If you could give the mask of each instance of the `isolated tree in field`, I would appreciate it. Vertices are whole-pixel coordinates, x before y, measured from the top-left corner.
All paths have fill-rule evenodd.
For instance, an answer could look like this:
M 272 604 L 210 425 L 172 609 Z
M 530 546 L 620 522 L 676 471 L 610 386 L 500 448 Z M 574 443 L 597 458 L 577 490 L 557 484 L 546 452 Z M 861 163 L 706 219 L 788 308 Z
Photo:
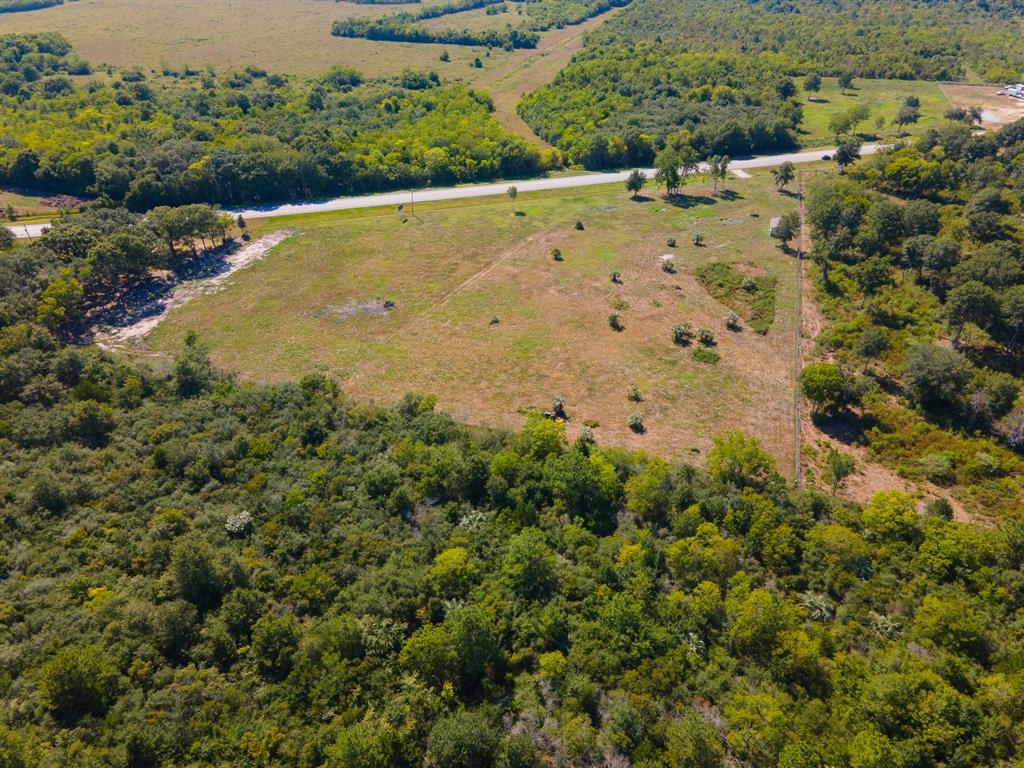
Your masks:
M 902 135 L 904 126 L 910 124 L 914 124 L 918 122 L 920 118 L 920 108 L 909 104 L 904 104 L 899 110 L 893 121 L 897 126 Z
M 855 471 L 855 463 L 853 458 L 830 447 L 822 474 L 822 478 L 829 486 L 834 497 L 845 481 Z
M 850 130 L 856 132 L 859 125 L 870 117 L 870 109 L 867 104 L 858 104 L 848 112 L 850 123 Z
M 623 330 L 623 326 L 621 320 L 621 316 L 617 313 L 611 313 L 608 317 L 608 321 L 609 325 L 613 330 L 618 332 Z
M 507 190 L 507 194 L 511 201 L 513 213 L 515 213 L 516 209 L 515 205 L 518 194 L 518 190 L 516 186 L 510 186 Z
M 845 173 L 846 168 L 860 158 L 861 142 L 854 139 L 846 139 L 839 142 L 834 157 L 835 161 L 839 167 L 841 173 Z
M 627 178 L 626 185 L 627 190 L 631 193 L 633 198 L 637 197 L 644 187 L 647 181 L 646 173 L 638 169 L 634 169 Z
M 853 88 L 854 77 L 852 73 L 848 72 L 839 73 L 838 80 L 838 84 L 843 94 L 849 89 Z
M 800 226 L 800 221 L 799 214 L 795 211 L 791 211 L 781 217 L 777 225 L 772 232 L 772 237 L 780 241 L 780 245 L 785 248 L 787 244 L 799 234 Z
M 853 128 L 852 118 L 849 112 L 840 112 L 835 114 L 830 118 L 829 125 L 829 129 L 837 142 L 840 136 L 850 133 Z
M 789 161 L 785 161 L 777 168 L 774 174 L 774 180 L 775 184 L 780 191 L 786 188 L 786 186 L 794 181 L 796 175 L 795 171 L 795 167 L 793 163 Z
M 667 195 L 675 194 L 679 187 L 681 182 L 679 155 L 673 149 L 666 147 L 655 157 L 655 165 L 656 171 L 655 178 L 656 182 L 665 186 Z
M 717 186 L 720 181 L 724 183 L 727 176 L 729 165 L 731 161 L 729 157 L 724 155 L 720 156 L 716 155 L 711 157 L 708 161 L 709 174 L 713 181 L 713 189 L 717 191 Z
M 237 226 L 243 235 L 248 234 L 247 222 L 245 220 L 242 214 L 238 214 L 236 222 Z
M 819 73 L 811 73 L 806 76 L 803 82 L 803 89 L 809 94 L 819 92 L 822 84 L 822 79 Z

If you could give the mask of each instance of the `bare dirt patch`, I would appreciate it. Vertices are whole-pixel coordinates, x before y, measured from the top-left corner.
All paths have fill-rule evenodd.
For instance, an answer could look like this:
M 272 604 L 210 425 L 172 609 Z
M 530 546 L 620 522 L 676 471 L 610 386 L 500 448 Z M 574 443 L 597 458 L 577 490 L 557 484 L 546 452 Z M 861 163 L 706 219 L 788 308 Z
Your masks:
M 983 111 L 983 127 L 995 129 L 1024 118 L 1024 101 L 1007 96 L 1000 96 L 996 93 L 1003 88 L 994 85 L 941 84 L 940 89 L 953 106 L 966 108 L 976 106 L 981 107 Z
M 340 322 L 350 318 L 362 315 L 370 316 L 377 315 L 385 315 L 395 307 L 394 303 L 388 300 L 375 299 L 367 301 L 351 301 L 341 305 L 328 305 L 320 308 L 313 313 L 314 317 Z
M 216 252 L 195 261 L 178 273 L 164 272 L 155 275 L 112 306 L 105 308 L 93 318 L 92 333 L 95 345 L 107 350 L 130 347 L 138 343 L 160 323 L 171 310 L 182 306 L 198 296 L 217 292 L 232 274 L 263 258 L 268 252 L 292 234 L 292 230 L 282 229 L 274 231 L 240 247 Z

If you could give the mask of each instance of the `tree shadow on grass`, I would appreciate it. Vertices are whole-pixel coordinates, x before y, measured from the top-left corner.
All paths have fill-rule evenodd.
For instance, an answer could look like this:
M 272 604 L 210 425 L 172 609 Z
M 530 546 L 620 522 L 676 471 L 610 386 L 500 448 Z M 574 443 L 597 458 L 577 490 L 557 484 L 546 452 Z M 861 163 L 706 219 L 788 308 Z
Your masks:
M 671 205 L 678 208 L 687 209 L 703 205 L 712 205 L 718 203 L 715 198 L 705 195 L 695 195 L 673 194 L 664 196 L 664 200 Z
M 717 194 L 720 199 L 730 202 L 743 199 L 743 195 L 731 189 L 720 189 Z
M 853 411 L 848 411 L 841 414 L 833 415 L 822 413 L 813 413 L 811 417 L 813 422 L 818 429 L 832 439 L 844 445 L 861 445 L 866 442 L 864 437 L 865 433 L 877 424 L 876 419 L 869 414 L 859 414 Z
M 656 198 L 651 196 L 643 195 L 637 195 L 630 198 L 632 202 L 639 203 L 646 203 L 655 202 Z

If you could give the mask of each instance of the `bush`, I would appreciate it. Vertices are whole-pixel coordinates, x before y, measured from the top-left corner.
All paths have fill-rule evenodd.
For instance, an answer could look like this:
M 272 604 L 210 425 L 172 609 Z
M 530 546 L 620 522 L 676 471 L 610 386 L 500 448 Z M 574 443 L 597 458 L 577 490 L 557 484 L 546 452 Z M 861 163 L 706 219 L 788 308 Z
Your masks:
M 693 238 L 693 244 L 698 247 L 704 246 L 704 236 L 700 233 L 694 233 Z
M 669 258 L 663 258 L 661 263 L 661 267 L 663 271 L 670 274 L 674 274 L 676 272 L 676 268 L 673 259 Z
M 621 321 L 621 316 L 617 313 L 611 313 L 608 317 L 608 321 L 609 325 L 613 330 L 617 331 L 622 331 L 624 327 Z
M 430 732 L 428 739 L 428 764 L 437 768 L 490 768 L 496 764 L 500 739 L 498 731 L 481 713 L 473 711 L 460 711 L 438 720 Z
M 716 342 L 714 334 L 710 329 L 704 328 L 703 327 L 698 329 L 697 334 L 698 339 L 701 344 L 707 346 L 714 346 Z
M 567 418 L 565 407 L 565 399 L 561 396 L 556 396 L 553 401 L 552 406 L 552 411 L 558 418 Z
M 550 253 L 554 261 L 558 261 L 560 262 L 564 260 L 560 249 L 556 248 L 552 248 Z
M 952 506 L 948 499 L 940 497 L 929 501 L 925 507 L 926 514 L 946 520 L 952 520 L 954 511 Z
M 58 651 L 56 655 L 43 665 L 38 685 L 40 701 L 54 716 L 66 723 L 71 723 L 88 714 L 98 715 L 103 713 L 112 702 L 116 692 L 117 678 L 115 669 L 99 648 L 68 646 Z
M 578 231 L 582 231 L 584 230 L 584 226 L 581 220 L 576 220 L 575 225 L 575 229 Z
M 640 402 L 642 398 L 640 391 L 636 386 L 631 386 L 627 393 L 627 397 L 629 401 L 636 402 Z
M 842 410 L 857 402 L 859 398 L 856 386 L 849 376 L 837 365 L 832 363 L 821 362 L 808 364 L 800 373 L 800 383 L 802 392 L 812 403 L 816 412 L 830 413 Z
M 675 238 L 668 238 L 666 242 L 667 247 L 674 248 L 677 246 L 677 242 Z
M 933 408 L 941 406 L 957 405 L 971 377 L 970 364 L 958 353 L 951 349 L 931 344 L 922 344 L 910 348 L 907 353 L 904 371 L 906 392 L 911 401 L 926 408 Z
M 617 270 L 611 273 L 611 282 L 617 284 L 622 284 L 621 276 L 621 272 Z
M 721 359 L 718 353 L 712 349 L 704 347 L 697 347 L 692 352 L 693 359 L 699 362 L 712 365 L 717 363 Z
M 645 430 L 645 428 L 642 417 L 638 414 L 634 413 L 629 416 L 627 422 L 630 430 L 638 434 L 642 434 Z
M 731 311 L 724 317 L 724 322 L 727 329 L 731 331 L 739 331 L 741 327 L 739 315 L 735 311 Z
M 689 323 L 682 323 L 671 326 L 671 332 L 673 343 L 682 346 L 690 344 L 694 336 L 694 333 Z

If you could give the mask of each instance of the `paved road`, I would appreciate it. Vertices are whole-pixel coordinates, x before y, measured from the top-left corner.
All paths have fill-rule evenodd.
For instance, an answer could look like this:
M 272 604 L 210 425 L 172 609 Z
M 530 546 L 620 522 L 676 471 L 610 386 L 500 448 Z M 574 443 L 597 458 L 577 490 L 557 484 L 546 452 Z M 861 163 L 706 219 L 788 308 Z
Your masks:
M 500 195 L 505 194 L 510 182 L 499 183 L 451 187 L 418 189 L 413 192 L 407 191 L 336 198 L 329 200 L 278 205 L 228 211 L 233 215 L 241 214 L 247 219 L 253 219 L 364 208 L 409 203 L 411 197 L 416 203 Z M 551 190 L 625 182 L 631 171 L 589 174 L 537 179 L 512 182 L 520 192 Z M 830 154 L 835 150 L 828 148 L 765 156 L 731 161 L 730 170 L 742 170 L 777 166 L 787 161 L 797 164 L 821 160 L 824 154 Z M 39 237 L 46 223 L 24 225 L 16 224 L 10 227 L 17 237 Z M 873 154 L 886 145 L 866 144 L 861 149 L 861 155 Z M 655 169 L 642 169 L 651 180 Z

